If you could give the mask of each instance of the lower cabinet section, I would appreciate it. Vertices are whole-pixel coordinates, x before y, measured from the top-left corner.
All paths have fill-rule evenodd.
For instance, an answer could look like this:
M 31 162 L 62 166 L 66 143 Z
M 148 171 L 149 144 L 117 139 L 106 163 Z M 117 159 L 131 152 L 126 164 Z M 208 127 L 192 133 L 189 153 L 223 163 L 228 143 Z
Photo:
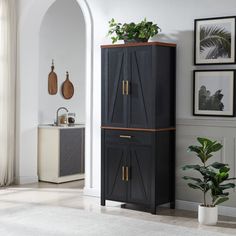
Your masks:
M 150 202 L 150 184 L 151 174 L 150 170 L 152 163 L 151 156 L 152 150 L 151 146 L 144 147 L 139 147 L 134 145 L 110 144 L 108 143 L 105 147 L 105 184 L 106 188 L 105 194 L 107 199 L 123 201 L 130 201 L 134 203 L 143 203 L 145 204 Z
M 38 170 L 39 180 L 48 182 L 59 183 L 76 180 L 84 178 L 84 128 L 59 128 L 39 128 L 38 159 Z
M 153 132 L 109 130 L 102 129 L 102 181 L 101 204 L 105 206 L 105 200 L 111 200 L 136 204 L 141 204 L 148 208 L 151 212 L 155 214 L 157 205 L 170 202 L 172 207 L 174 207 L 174 178 L 175 180 L 174 171 L 175 164 L 174 152 L 175 148 L 174 137 L 174 131 Z

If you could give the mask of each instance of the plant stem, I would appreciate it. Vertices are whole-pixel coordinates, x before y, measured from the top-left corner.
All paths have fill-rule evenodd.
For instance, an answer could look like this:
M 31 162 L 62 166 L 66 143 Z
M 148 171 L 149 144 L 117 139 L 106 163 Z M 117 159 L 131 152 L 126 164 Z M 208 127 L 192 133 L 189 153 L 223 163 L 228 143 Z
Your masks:
M 204 206 L 206 206 L 206 193 L 204 188 Z
M 204 188 L 204 206 L 206 206 L 206 186 L 207 182 L 205 178 L 204 180 L 205 183 Z M 204 161 L 203 165 L 204 163 L 204 169 L 205 167 L 205 159 Z

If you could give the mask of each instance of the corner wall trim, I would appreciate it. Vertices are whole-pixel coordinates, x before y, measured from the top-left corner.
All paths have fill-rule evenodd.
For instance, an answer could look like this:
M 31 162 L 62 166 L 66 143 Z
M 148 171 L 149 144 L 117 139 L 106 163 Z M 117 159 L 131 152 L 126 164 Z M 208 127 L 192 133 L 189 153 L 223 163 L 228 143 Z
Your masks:
M 185 201 L 181 200 L 176 200 L 176 209 L 189 210 L 193 211 L 197 211 L 198 209 L 198 205 L 201 203 Z M 231 217 L 235 217 L 236 213 L 236 207 L 219 206 L 218 207 L 219 211 L 219 215 L 229 216 Z

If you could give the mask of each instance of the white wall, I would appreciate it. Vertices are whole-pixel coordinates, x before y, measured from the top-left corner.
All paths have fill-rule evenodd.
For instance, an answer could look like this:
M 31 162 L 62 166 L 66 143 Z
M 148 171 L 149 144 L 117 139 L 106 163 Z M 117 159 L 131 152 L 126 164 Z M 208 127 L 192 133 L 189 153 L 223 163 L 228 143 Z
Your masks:
M 48 10 L 44 17 L 41 27 L 39 38 L 40 42 L 39 51 L 40 52 L 39 59 L 39 124 L 48 123 L 52 123 L 56 118 L 56 109 L 63 106 L 69 109 L 69 112 L 76 112 L 76 123 L 85 123 L 85 24 L 82 12 L 76 0 L 71 0 L 67 1 L 61 0 L 57 0 Z M 55 95 L 49 95 L 48 90 L 48 75 L 51 70 L 51 62 L 54 58 L 55 68 L 55 72 L 57 73 L 58 81 L 58 93 Z M 67 100 L 62 97 L 61 90 L 61 86 L 66 77 L 66 71 L 69 71 L 70 79 L 74 86 L 74 94 L 72 98 Z
M 192 70 L 199 68 L 209 69 L 220 68 L 236 68 L 236 65 L 226 66 L 207 66 L 197 67 L 193 66 L 193 22 L 195 18 L 223 16 L 235 15 L 236 9 L 236 0 L 230 0 L 225 1 L 217 0 L 150 0 L 145 2 L 140 0 L 122 0 L 118 1 L 104 0 L 99 1 L 93 0 L 87 0 L 92 16 L 93 27 L 92 30 L 93 37 L 92 66 L 91 71 L 93 84 L 92 89 L 93 93 L 92 102 L 93 107 L 92 112 L 92 137 L 91 142 L 92 152 L 91 159 L 87 164 L 90 178 L 85 187 L 93 194 L 99 194 L 100 186 L 100 135 L 101 85 L 100 66 L 101 62 L 100 53 L 100 44 L 110 43 L 112 41 L 105 37 L 108 27 L 107 22 L 113 17 L 121 22 L 138 21 L 145 17 L 149 20 L 156 22 L 162 29 L 162 33 L 154 40 L 160 40 L 177 43 L 177 124 L 177 167 L 176 171 L 177 177 L 177 199 L 191 201 L 201 201 L 201 196 L 186 188 L 186 186 L 180 179 L 182 172 L 179 167 L 186 163 L 187 157 L 186 148 L 189 143 L 193 142 L 195 137 L 199 135 L 207 135 L 223 142 L 225 147 L 218 157 L 229 162 L 233 175 L 236 171 L 234 132 L 228 134 L 228 122 L 232 126 L 236 126 L 236 118 L 221 119 L 221 124 L 217 123 L 218 118 L 200 118 L 192 116 Z M 54 2 L 51 0 L 21 0 L 20 10 L 19 14 L 22 18 L 20 30 L 20 40 L 19 47 L 20 53 L 19 64 L 23 71 L 20 70 L 19 79 L 20 81 L 22 78 L 21 89 L 24 93 L 27 89 L 27 85 L 37 67 L 34 63 L 30 68 L 30 75 L 25 67 L 25 63 L 29 63 L 28 57 L 37 59 L 37 43 L 27 40 L 33 33 L 33 40 L 37 40 L 37 30 L 35 26 L 46 8 L 50 6 L 49 2 Z M 36 158 L 34 150 L 36 144 L 34 135 L 27 135 L 28 130 L 34 130 L 36 125 L 35 114 L 37 115 L 38 110 L 29 104 L 29 108 L 24 106 L 28 103 L 23 92 L 17 95 L 24 100 L 21 101 L 20 120 L 27 116 L 34 119 L 34 122 L 21 122 L 19 134 L 20 139 L 19 143 L 22 167 L 22 175 L 28 170 L 34 173 L 35 158 Z M 31 150 L 27 152 L 26 147 L 26 142 L 33 144 Z M 230 206 L 236 207 L 236 202 L 232 200 L 226 204 Z M 33 22 L 24 22 L 24 19 L 32 19 Z M 30 15 L 33 8 L 34 16 Z M 231 198 L 235 198 L 235 192 Z M 33 98 L 33 104 L 35 104 L 35 99 Z M 31 84 L 33 89 L 36 86 Z M 26 137 L 26 141 L 24 140 L 24 134 Z M 30 166 L 26 161 L 30 161 Z

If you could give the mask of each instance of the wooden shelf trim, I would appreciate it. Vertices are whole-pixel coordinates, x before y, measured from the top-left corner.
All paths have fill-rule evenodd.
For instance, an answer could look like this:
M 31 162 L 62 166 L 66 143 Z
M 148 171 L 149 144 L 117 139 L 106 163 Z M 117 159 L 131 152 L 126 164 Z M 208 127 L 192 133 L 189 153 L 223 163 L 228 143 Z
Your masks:
M 117 130 L 135 131 L 140 131 L 155 132 L 170 131 L 175 131 L 176 129 L 175 127 L 161 128 L 156 129 L 142 128 L 129 128 L 117 127 L 113 127 L 101 126 L 101 129 Z
M 127 47 L 142 46 L 153 46 L 151 45 L 158 46 L 174 47 L 176 47 L 176 44 L 172 43 L 158 42 L 147 42 L 143 43 L 135 43 L 119 44 L 103 45 L 101 45 L 101 48 L 110 48 L 123 47 Z

